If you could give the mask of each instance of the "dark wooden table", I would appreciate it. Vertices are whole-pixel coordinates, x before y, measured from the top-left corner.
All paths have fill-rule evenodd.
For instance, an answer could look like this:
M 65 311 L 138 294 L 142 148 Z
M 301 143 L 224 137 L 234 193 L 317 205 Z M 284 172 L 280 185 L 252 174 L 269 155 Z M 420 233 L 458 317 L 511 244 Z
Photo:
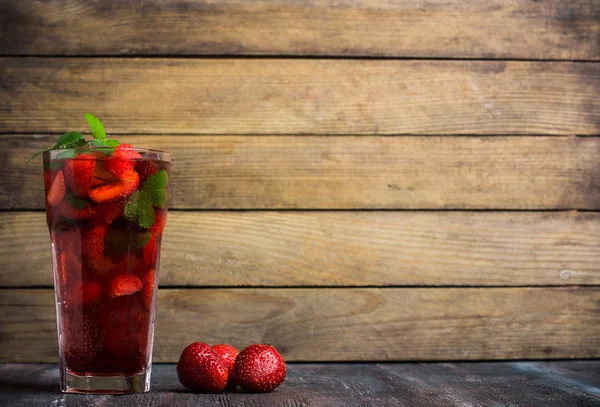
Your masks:
M 286 382 L 272 394 L 247 394 L 239 392 L 206 395 L 189 393 L 178 382 L 174 365 L 155 365 L 151 393 L 119 396 L 61 394 L 58 387 L 58 367 L 50 364 L 0 364 L 0 406 L 46 406 L 57 407 L 86 406 L 261 406 L 427 406 L 551 406 L 596 407 L 600 405 L 600 361 L 570 361 L 566 362 L 505 362 L 471 363 L 309 364 L 290 364 Z

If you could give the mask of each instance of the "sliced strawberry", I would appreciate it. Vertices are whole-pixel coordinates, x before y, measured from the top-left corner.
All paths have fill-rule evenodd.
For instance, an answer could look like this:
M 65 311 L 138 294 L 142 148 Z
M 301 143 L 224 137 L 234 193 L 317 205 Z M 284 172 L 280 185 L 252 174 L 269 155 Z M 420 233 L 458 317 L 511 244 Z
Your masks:
M 135 151 L 131 145 L 127 144 L 121 144 L 103 164 L 105 170 L 113 176 L 119 179 L 130 179 L 134 171 L 134 167 L 137 160 L 141 159 L 141 155 Z
M 154 267 L 157 259 L 157 254 L 158 248 L 157 241 L 153 235 L 143 249 L 143 263 L 149 266 Z
M 89 197 L 96 202 L 110 202 L 125 198 L 132 194 L 137 188 L 139 184 L 139 176 L 137 173 L 133 172 L 130 178 L 97 187 L 89 191 Z
M 57 255 L 57 268 L 56 272 L 58 277 L 59 286 L 76 285 L 81 282 L 82 270 L 82 265 L 80 259 L 71 251 L 66 250 Z
M 108 226 L 104 224 L 97 224 L 86 231 L 83 236 L 82 253 L 84 257 L 88 257 L 92 259 L 97 260 L 103 257 L 104 249 L 104 238 L 108 229 Z
M 146 310 L 151 310 L 154 290 L 155 278 L 155 270 L 151 269 L 146 273 L 142 279 L 143 285 L 142 291 L 142 295 L 144 306 Z
M 64 200 L 59 204 L 57 208 L 57 212 L 60 216 L 71 219 L 78 220 L 88 219 L 95 215 L 95 208 L 89 204 L 80 209 L 73 208 L 68 200 Z
M 111 223 L 123 214 L 124 206 L 122 202 L 104 202 L 97 205 L 96 210 L 96 218 L 101 219 L 107 223 Z
M 155 236 L 161 235 L 163 231 L 166 224 L 167 216 L 167 210 L 165 209 L 161 210 L 155 209 L 155 221 L 151 228 L 149 230 L 152 235 Z
M 143 184 L 150 176 L 154 175 L 157 171 L 155 165 L 149 160 L 139 160 L 136 165 L 135 168 L 138 173 L 140 177 L 140 183 Z
M 64 176 L 62 169 L 57 174 L 53 181 L 47 194 L 47 200 L 49 205 L 53 207 L 58 205 L 63 199 L 66 192 L 66 188 Z
M 51 170 L 45 170 L 44 173 L 44 182 L 45 190 L 47 193 L 50 189 L 53 181 L 56 175 L 56 172 Z
M 84 233 L 82 241 L 82 256 L 86 265 L 93 274 L 99 279 L 104 279 L 108 273 L 114 266 L 110 258 L 104 256 L 104 238 L 108 229 L 108 225 L 104 224 L 99 224 L 92 227 Z
M 130 295 L 138 292 L 142 288 L 143 284 L 139 277 L 129 274 L 121 274 L 115 276 L 110 280 L 109 287 L 109 295 L 113 298 Z
M 91 154 L 80 154 L 76 158 L 65 161 L 64 173 L 65 179 L 73 194 L 78 197 L 86 197 L 91 187 L 93 180 L 93 175 L 96 164 L 96 157 Z

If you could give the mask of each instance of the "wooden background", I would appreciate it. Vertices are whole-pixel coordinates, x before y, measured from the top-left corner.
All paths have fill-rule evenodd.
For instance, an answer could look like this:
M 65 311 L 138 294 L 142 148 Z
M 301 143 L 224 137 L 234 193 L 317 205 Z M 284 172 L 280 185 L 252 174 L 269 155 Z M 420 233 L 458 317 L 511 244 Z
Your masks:
M 110 134 L 134 145 L 170 150 L 173 154 L 172 198 L 163 249 L 155 361 L 173 362 L 190 341 L 229 342 L 237 346 L 264 341 L 279 347 L 289 361 L 343 361 L 600 358 L 600 39 L 600 3 L 596 0 L 222 0 L 46 0 L 0 0 L 0 265 L 0 362 L 56 361 L 55 323 L 48 234 L 43 213 L 43 185 L 40 162 L 25 164 L 27 157 L 66 130 L 84 130 L 83 110 L 102 117 Z

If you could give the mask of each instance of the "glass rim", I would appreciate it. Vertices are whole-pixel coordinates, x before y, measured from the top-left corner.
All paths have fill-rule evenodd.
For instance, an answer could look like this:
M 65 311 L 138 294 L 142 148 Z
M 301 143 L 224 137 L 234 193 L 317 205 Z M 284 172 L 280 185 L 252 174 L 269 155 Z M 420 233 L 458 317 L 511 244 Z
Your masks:
M 89 145 L 75 148 L 64 148 L 48 150 L 44 152 L 43 157 L 44 160 L 66 160 L 81 159 L 76 156 L 74 157 L 60 157 L 59 155 L 66 152 L 71 152 L 82 153 L 86 151 L 98 151 L 109 150 L 114 151 L 114 148 L 108 147 L 100 147 Z M 155 154 L 159 156 L 156 158 L 143 157 L 135 160 L 148 160 L 152 159 L 167 162 L 171 162 L 171 153 L 162 150 L 146 148 L 130 147 L 122 149 L 128 151 L 134 151 L 143 154 Z M 101 159 L 100 157 L 96 157 L 96 159 Z

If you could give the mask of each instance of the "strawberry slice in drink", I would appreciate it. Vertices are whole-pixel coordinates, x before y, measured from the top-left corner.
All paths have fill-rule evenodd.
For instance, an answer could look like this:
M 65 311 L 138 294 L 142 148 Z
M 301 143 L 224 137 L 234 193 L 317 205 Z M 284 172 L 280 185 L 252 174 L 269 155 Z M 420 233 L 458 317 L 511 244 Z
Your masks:
M 135 192 L 139 184 L 139 176 L 135 171 L 131 175 L 121 180 L 99 186 L 90 190 L 89 196 L 93 201 L 101 203 L 104 202 L 111 202 L 123 199 L 125 199 Z
M 142 279 L 143 286 L 142 291 L 142 297 L 144 306 L 146 310 L 151 310 L 154 291 L 154 287 L 156 274 L 154 269 L 150 269 L 145 274 Z
M 139 277 L 135 275 L 129 274 L 122 274 L 114 276 L 110 281 L 108 288 L 109 296 L 113 298 L 130 295 L 137 293 L 142 288 L 143 284 Z
M 50 206 L 54 207 L 60 204 L 64 197 L 66 193 L 66 188 L 64 176 L 62 169 L 56 174 L 48 191 L 47 196 L 47 201 Z

